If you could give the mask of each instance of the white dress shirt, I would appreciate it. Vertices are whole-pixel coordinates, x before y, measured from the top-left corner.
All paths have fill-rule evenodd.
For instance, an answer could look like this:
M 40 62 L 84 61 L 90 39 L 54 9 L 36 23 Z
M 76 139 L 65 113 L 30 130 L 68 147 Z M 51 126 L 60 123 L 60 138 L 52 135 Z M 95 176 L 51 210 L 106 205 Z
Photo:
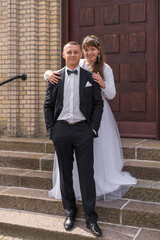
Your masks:
M 63 104 L 63 108 L 57 120 L 65 120 L 71 123 L 77 122 L 85 119 L 84 115 L 82 113 L 79 108 L 80 101 L 79 90 L 80 72 L 80 68 L 79 65 L 76 69 L 78 70 L 78 75 L 72 73 L 69 75 L 68 76 L 67 69 L 69 68 L 65 67 L 65 74 L 64 89 Z

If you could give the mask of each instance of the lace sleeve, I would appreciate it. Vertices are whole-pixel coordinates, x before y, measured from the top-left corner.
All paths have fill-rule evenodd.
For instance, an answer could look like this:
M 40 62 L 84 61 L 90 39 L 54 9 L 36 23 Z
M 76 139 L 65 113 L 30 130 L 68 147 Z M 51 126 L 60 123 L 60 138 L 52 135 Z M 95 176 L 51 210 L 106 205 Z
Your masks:
M 44 79 L 47 81 L 48 80 L 47 75 L 49 72 L 54 72 L 51 70 L 47 70 L 44 74 Z
M 110 99 L 110 100 L 114 98 L 116 94 L 116 91 L 114 79 L 113 72 L 110 66 L 106 64 L 104 64 L 103 71 L 104 75 L 104 79 L 106 86 L 104 89 L 102 87 L 101 89 L 105 98 Z

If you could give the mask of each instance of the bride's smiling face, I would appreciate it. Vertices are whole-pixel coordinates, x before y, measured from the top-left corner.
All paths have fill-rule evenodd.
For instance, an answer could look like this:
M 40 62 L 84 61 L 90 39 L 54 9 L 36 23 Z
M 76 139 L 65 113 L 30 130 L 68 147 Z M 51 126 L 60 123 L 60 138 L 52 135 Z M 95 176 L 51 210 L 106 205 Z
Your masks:
M 100 52 L 96 47 L 92 46 L 89 46 L 87 47 L 83 50 L 84 56 L 87 62 L 91 64 L 95 63 L 97 60 L 98 53 Z

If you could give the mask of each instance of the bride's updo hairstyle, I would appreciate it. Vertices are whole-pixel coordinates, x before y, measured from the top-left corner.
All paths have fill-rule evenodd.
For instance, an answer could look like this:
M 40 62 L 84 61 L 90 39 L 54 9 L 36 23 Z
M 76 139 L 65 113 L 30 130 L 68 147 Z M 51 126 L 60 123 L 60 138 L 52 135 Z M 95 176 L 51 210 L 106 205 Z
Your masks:
M 101 47 L 99 39 L 97 37 L 93 35 L 89 35 L 85 37 L 82 43 L 82 51 L 83 51 L 88 47 L 93 47 L 97 48 L 100 52 L 98 54 L 97 59 L 93 66 L 91 66 L 91 71 L 96 73 L 99 72 L 102 78 L 104 77 L 103 72 L 103 66 L 105 57 Z

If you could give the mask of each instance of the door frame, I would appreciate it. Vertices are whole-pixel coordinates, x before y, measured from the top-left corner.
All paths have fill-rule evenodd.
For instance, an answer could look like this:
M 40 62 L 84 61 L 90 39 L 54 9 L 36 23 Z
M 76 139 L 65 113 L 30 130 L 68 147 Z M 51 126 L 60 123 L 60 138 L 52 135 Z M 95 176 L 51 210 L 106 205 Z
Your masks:
M 61 0 L 61 52 L 63 51 L 63 47 L 69 40 L 69 22 L 70 20 L 69 15 L 70 1 L 68 0 Z M 61 67 L 63 67 L 65 63 L 63 58 L 61 58 Z

